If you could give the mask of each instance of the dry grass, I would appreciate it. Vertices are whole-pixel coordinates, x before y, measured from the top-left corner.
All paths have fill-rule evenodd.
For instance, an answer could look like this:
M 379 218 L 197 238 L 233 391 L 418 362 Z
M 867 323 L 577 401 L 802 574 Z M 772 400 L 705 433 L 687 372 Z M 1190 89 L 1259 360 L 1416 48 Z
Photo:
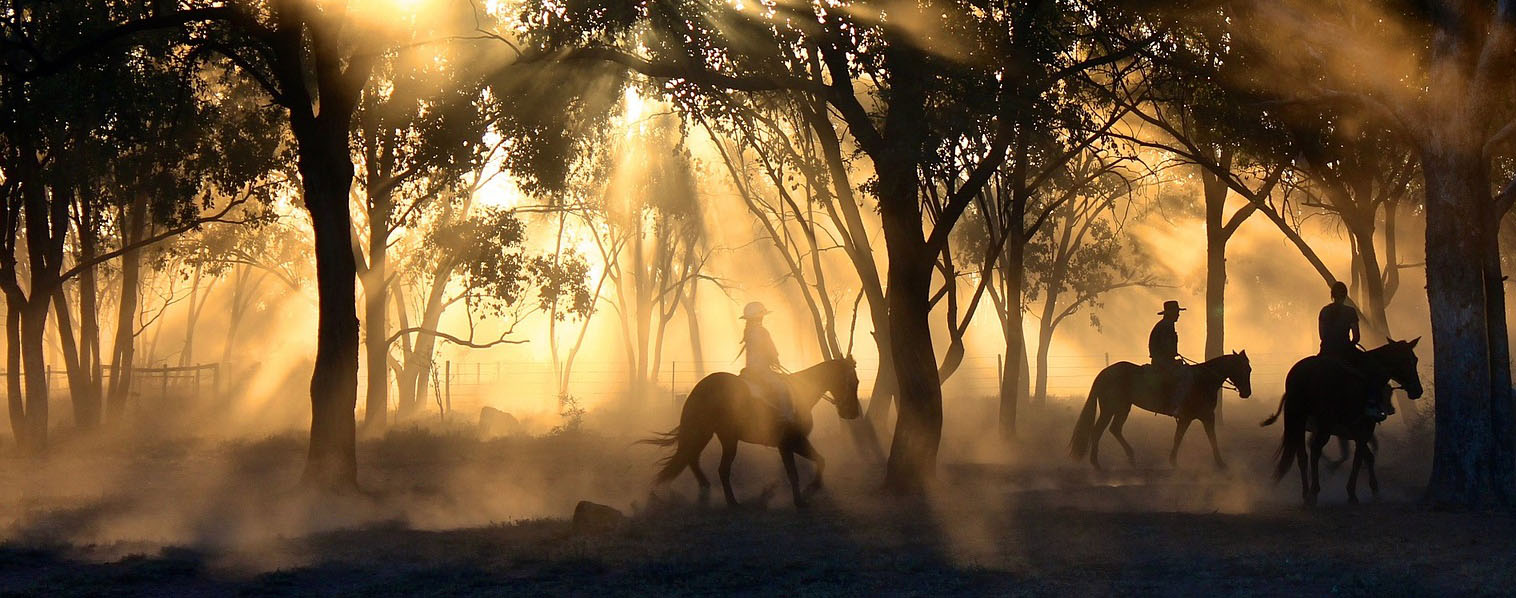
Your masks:
M 1064 449 L 1073 406 L 1061 404 L 1027 414 L 1019 446 L 966 441 L 987 434 L 982 402 L 958 402 L 947 438 L 939 483 L 927 497 L 889 498 L 877 493 L 878 470 L 856 458 L 832 417 L 822 414 L 818 437 L 830 458 L 829 489 L 812 509 L 798 513 L 781 499 L 736 510 L 691 504 L 694 483 L 686 476 L 656 496 L 647 492 L 655 451 L 629 445 L 632 437 L 578 433 L 539 438 L 477 439 L 464 430 L 401 429 L 361 445 L 365 494 L 345 497 L 311 496 L 295 487 L 303 444 L 298 434 L 235 442 L 177 438 L 77 444 L 46 462 L 7 456 L 0 461 L 0 513 L 6 523 L 0 551 L 0 590 L 10 595 L 610 595 L 1044 595 L 1093 594 L 1390 596 L 1502 594 L 1512 587 L 1516 524 L 1509 514 L 1428 513 L 1413 503 L 1425 474 L 1425 438 L 1387 429 L 1381 454 L 1384 502 L 1357 507 L 1343 505 L 1342 474 L 1328 480 L 1323 509 L 1302 510 L 1294 476 L 1275 488 L 1265 477 L 1278 430 L 1251 425 L 1268 404 L 1238 407 L 1221 434 L 1232 468 L 1224 473 L 1211 472 L 1200 430 L 1189 439 L 1177 470 L 1162 463 L 1172 420 L 1134 415 L 1128 434 L 1141 454 L 1138 468 L 1127 468 L 1113 442 L 1105 446 L 1110 471 L 1099 475 L 1067 460 Z M 574 537 L 565 518 L 581 498 L 610 504 L 634 515 L 622 530 L 599 537 Z M 772 450 L 744 446 L 738 462 L 738 495 L 752 500 L 782 478 Z

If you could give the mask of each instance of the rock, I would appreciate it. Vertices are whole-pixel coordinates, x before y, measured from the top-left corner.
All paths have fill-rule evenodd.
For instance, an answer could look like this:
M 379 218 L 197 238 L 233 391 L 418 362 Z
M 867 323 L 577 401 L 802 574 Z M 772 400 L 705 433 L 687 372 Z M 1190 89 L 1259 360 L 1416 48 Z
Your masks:
M 580 501 L 576 506 L 573 517 L 572 530 L 575 535 L 590 535 L 610 532 L 619 528 L 626 521 L 626 516 L 616 509 L 608 506 L 588 501 Z
M 505 436 L 516 435 L 522 433 L 522 424 L 511 414 L 489 406 L 485 406 L 481 410 L 479 422 L 479 432 L 482 437 Z

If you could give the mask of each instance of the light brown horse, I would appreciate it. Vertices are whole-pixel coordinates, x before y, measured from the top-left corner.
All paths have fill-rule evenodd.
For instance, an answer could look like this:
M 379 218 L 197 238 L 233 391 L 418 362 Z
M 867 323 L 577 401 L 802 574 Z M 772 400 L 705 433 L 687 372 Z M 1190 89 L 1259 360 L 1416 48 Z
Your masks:
M 1219 450 L 1214 429 L 1217 394 L 1225 381 L 1230 381 L 1243 399 L 1251 395 L 1250 378 L 1251 368 L 1245 351 L 1221 356 L 1196 365 L 1181 366 L 1192 369 L 1192 385 L 1175 413 L 1165 413 L 1164 409 L 1170 400 L 1149 370 L 1132 362 L 1118 362 L 1103 369 L 1095 378 L 1089 396 L 1076 424 L 1070 445 L 1070 455 L 1078 461 L 1088 452 L 1091 464 L 1097 470 L 1101 468 L 1098 457 L 1100 438 L 1108 424 L 1113 436 L 1125 451 L 1130 464 L 1135 464 L 1135 454 L 1122 434 L 1122 428 L 1133 405 L 1150 411 L 1175 417 L 1177 426 L 1169 459 L 1171 465 L 1175 463 L 1180 445 L 1188 426 L 1195 420 L 1201 421 L 1208 436 L 1217 468 L 1222 470 L 1226 467 Z
M 804 506 L 805 496 L 821 488 L 824 460 L 807 439 L 814 423 L 809 412 L 824 395 L 829 395 L 842 419 L 855 419 L 862 411 L 857 395 L 858 381 L 855 361 L 850 357 L 828 361 L 788 376 L 795 413 L 793 420 L 786 420 L 775 406 L 755 396 L 746 382 L 737 375 L 724 372 L 710 374 L 695 385 L 683 406 L 679 425 L 670 432 L 639 442 L 667 447 L 676 447 L 674 453 L 662 461 L 663 466 L 654 479 L 657 484 L 668 483 L 688 466 L 698 483 L 702 503 L 708 498 L 710 484 L 699 464 L 699 456 L 714 435 L 723 446 L 719 472 L 726 501 L 730 506 L 738 505 L 729 480 L 739 441 L 778 447 L 797 507 Z M 794 457 L 797 453 L 815 464 L 815 477 L 802 495 Z

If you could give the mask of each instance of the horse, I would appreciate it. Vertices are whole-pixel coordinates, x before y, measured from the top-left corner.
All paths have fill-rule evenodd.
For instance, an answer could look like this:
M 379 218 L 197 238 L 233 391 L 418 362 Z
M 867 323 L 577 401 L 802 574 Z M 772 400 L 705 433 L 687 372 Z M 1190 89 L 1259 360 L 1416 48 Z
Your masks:
M 1414 351 L 1420 337 L 1409 341 L 1393 341 L 1364 353 L 1356 374 L 1345 371 L 1343 366 L 1332 359 L 1319 356 L 1306 357 L 1295 364 L 1287 374 L 1285 392 L 1275 413 L 1262 422 L 1262 426 L 1272 425 L 1283 413 L 1284 431 L 1273 478 L 1276 483 L 1296 464 L 1300 469 L 1303 499 L 1306 506 L 1315 506 L 1320 489 L 1319 469 L 1322 452 L 1332 435 L 1355 442 L 1354 459 L 1347 485 L 1349 502 L 1357 505 L 1356 485 L 1360 469 L 1367 464 L 1371 492 L 1378 497 L 1378 484 L 1373 465 L 1374 432 L 1377 424 L 1363 414 L 1366 400 L 1371 400 L 1375 393 L 1389 390 L 1389 381 L 1397 382 L 1413 400 L 1420 398 L 1423 392 L 1417 369 L 1417 358 Z M 1309 446 L 1310 457 L 1309 468 L 1305 449 L 1308 430 L 1311 434 Z
M 805 506 L 805 496 L 821 489 L 825 461 L 807 439 L 813 424 L 810 412 L 823 395 L 829 395 L 841 419 L 856 419 L 862 413 L 857 393 L 859 383 L 854 358 L 848 357 L 831 360 L 789 375 L 788 382 L 795 415 L 792 421 L 786 421 L 778 408 L 754 395 L 748 383 L 735 374 L 719 372 L 708 375 L 693 387 L 683 407 L 679 424 L 671 431 L 640 442 L 665 447 L 676 447 L 674 453 L 660 461 L 662 467 L 655 477 L 655 485 L 670 482 L 687 466 L 699 484 L 701 503 L 708 501 L 710 483 L 698 464 L 700 455 L 713 436 L 719 439 L 722 449 L 721 463 L 718 469 L 727 505 L 738 506 L 729 480 L 739 441 L 778 447 L 797 508 Z M 813 461 L 816 475 L 802 495 L 794 458 L 796 454 Z
M 1163 409 L 1170 400 L 1161 390 L 1155 378 L 1142 366 L 1129 362 L 1119 362 L 1106 367 L 1096 377 L 1074 430 L 1070 445 L 1070 454 L 1076 460 L 1083 458 L 1087 450 L 1091 465 L 1097 470 L 1102 469 L 1098 459 L 1100 438 L 1108 424 L 1113 436 L 1125 451 L 1130 465 L 1135 465 L 1135 455 L 1121 431 L 1133 405 L 1149 411 L 1175 417 L 1177 425 L 1169 458 L 1170 465 L 1176 464 L 1178 451 L 1185 432 L 1194 419 L 1200 420 L 1209 439 L 1216 467 L 1221 470 L 1226 468 L 1218 447 L 1214 428 L 1217 393 L 1225 381 L 1231 381 L 1243 399 L 1251 395 L 1250 379 L 1251 367 L 1245 351 L 1217 357 L 1189 367 L 1193 369 L 1193 381 L 1175 413 L 1164 413 Z M 1097 421 L 1097 402 L 1100 416 Z

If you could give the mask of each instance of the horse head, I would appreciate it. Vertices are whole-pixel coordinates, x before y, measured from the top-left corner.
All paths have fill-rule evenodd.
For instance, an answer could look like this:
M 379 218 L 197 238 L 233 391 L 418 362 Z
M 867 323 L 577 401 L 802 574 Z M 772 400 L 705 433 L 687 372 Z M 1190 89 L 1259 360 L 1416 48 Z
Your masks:
M 1238 352 L 1234 352 L 1227 356 L 1224 364 L 1223 371 L 1226 377 L 1237 389 L 1239 396 L 1245 399 L 1250 397 L 1251 393 L 1250 377 L 1251 373 L 1251 366 L 1245 350 Z
M 1388 338 L 1388 343 L 1372 352 L 1377 354 L 1381 362 L 1387 367 L 1391 379 L 1396 382 L 1406 391 L 1409 398 L 1414 400 L 1420 398 L 1424 391 L 1419 377 L 1418 360 L 1414 350 L 1420 339 L 1418 337 L 1409 341 L 1398 341 Z
M 857 419 L 863 411 L 858 396 L 859 381 L 856 369 L 856 360 L 849 354 L 846 358 L 835 360 L 838 372 L 830 381 L 827 391 L 831 394 L 839 416 L 843 419 Z

